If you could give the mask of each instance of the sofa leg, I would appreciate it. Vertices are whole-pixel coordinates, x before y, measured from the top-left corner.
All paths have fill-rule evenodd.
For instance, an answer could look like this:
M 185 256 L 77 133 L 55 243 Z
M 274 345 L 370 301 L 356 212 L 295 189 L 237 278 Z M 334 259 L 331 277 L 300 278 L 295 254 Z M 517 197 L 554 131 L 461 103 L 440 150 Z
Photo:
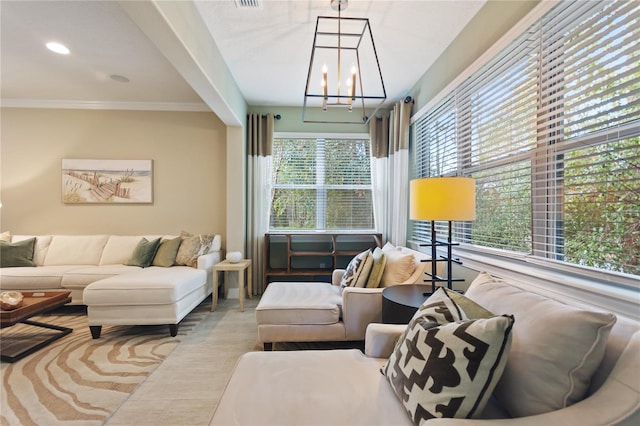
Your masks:
M 178 329 L 178 324 L 169 324 L 169 328 L 171 336 L 174 337 L 177 335 Z
M 266 343 L 266 342 L 262 345 L 264 345 L 264 351 L 272 351 L 273 347 L 273 343 Z
M 97 339 L 100 337 L 101 333 L 102 326 L 88 326 L 90 327 L 90 331 L 93 339 Z

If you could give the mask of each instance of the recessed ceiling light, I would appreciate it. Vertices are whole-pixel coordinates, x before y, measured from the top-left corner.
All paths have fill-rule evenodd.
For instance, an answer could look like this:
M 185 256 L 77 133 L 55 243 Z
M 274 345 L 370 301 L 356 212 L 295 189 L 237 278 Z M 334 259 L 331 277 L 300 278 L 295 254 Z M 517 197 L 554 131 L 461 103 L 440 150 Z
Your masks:
M 109 77 L 112 79 L 112 80 L 123 83 L 127 83 L 131 81 L 126 77 L 121 75 L 114 74 Z
M 47 48 L 52 51 L 59 54 L 63 54 L 65 55 L 70 53 L 70 50 L 65 46 L 59 43 L 55 42 L 48 42 L 46 45 Z

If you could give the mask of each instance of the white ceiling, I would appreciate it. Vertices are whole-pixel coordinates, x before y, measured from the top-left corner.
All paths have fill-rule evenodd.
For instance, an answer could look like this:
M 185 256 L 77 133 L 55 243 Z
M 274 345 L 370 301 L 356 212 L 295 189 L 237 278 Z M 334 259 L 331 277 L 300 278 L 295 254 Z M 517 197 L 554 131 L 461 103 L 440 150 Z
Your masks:
M 5 105 L 27 100 L 34 106 L 38 103 L 73 102 L 90 103 L 201 104 L 202 100 L 155 44 L 151 42 L 116 1 L 2 1 L 0 5 L 0 72 L 0 96 Z M 301 106 L 317 15 L 336 16 L 328 0 L 260 0 L 259 8 L 238 8 L 234 0 L 194 1 L 248 105 Z M 394 101 L 403 97 L 482 6 L 484 1 L 351 0 L 343 16 L 369 18 L 389 100 Z M 54 54 L 45 48 L 45 43 L 52 40 L 66 44 L 72 52 L 65 56 Z M 114 74 L 126 76 L 131 82 L 121 83 L 109 78 Z

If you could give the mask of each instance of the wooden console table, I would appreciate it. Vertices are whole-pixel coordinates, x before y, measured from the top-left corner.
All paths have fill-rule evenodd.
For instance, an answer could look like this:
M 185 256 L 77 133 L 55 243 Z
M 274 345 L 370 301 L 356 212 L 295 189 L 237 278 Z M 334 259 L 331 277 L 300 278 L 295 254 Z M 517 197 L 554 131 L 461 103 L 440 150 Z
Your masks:
M 368 248 L 382 247 L 382 237 L 381 233 L 361 232 L 344 232 L 340 233 L 320 232 L 302 232 L 294 233 L 275 232 L 265 234 L 264 247 L 264 289 L 269 284 L 269 278 L 280 277 L 291 280 L 292 276 L 307 280 L 319 279 L 330 283 L 333 270 L 337 268 L 344 268 L 352 258 Z M 285 264 L 275 265 L 272 247 L 273 243 L 285 246 L 283 254 Z

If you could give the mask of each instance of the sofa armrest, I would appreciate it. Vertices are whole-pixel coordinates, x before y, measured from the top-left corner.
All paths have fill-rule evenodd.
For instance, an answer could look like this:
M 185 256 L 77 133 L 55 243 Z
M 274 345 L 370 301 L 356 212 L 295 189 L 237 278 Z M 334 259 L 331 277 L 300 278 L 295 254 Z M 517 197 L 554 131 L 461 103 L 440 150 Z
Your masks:
M 345 287 L 342 292 L 342 318 L 345 328 L 346 336 L 346 340 L 364 340 L 365 336 L 366 328 L 370 323 L 381 322 L 382 306 L 382 288 L 367 288 Z
M 407 325 L 401 324 L 392 324 L 370 323 L 366 329 L 365 344 L 365 355 L 369 357 L 380 358 L 389 358 L 394 349 L 397 341 L 407 327 Z
M 197 260 L 197 269 L 202 269 L 206 271 L 207 275 L 207 294 L 212 293 L 213 289 L 213 266 L 221 261 L 221 251 L 215 251 L 199 256 Z
M 480 426 L 525 426 L 578 424 L 583 425 L 635 425 L 640 424 L 640 381 L 638 381 L 638 366 L 640 362 L 637 355 L 640 351 L 640 332 L 636 332 L 624 350 L 610 374 L 602 385 L 594 394 L 571 406 L 543 414 L 512 419 L 490 420 L 444 419 L 433 419 L 426 421 L 429 426 L 471 426 L 476 424 Z
M 332 275 L 332 284 L 338 286 L 339 286 L 343 276 L 346 271 L 345 269 L 334 269 Z
M 640 409 L 638 401 L 638 395 L 632 396 L 622 387 L 614 387 L 604 395 L 596 396 L 599 392 L 584 400 L 568 407 L 543 414 L 518 418 L 500 419 L 430 419 L 425 423 L 430 426 L 513 426 L 566 425 L 626 425 L 630 426 L 640 424 Z M 617 392 L 622 390 L 622 396 Z
M 197 269 L 212 270 L 213 266 L 221 261 L 221 256 L 219 251 L 215 251 L 199 256 L 197 260 Z

